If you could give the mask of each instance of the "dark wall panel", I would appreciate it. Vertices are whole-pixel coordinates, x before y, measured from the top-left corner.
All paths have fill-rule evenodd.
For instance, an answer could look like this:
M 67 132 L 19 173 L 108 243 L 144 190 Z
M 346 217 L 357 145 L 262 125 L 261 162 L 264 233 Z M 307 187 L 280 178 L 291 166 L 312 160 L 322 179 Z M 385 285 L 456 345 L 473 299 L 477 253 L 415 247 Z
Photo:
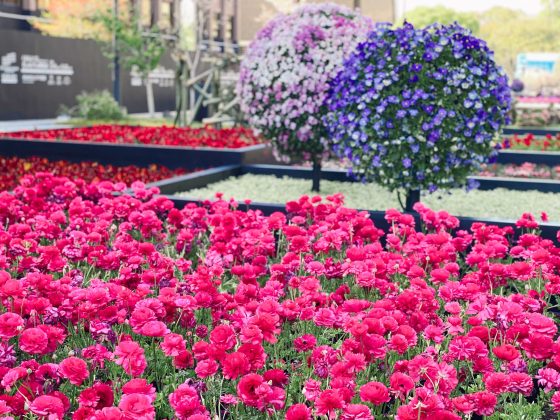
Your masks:
M 112 88 L 112 72 L 108 61 L 103 55 L 99 46 L 95 41 L 48 37 L 33 32 L 0 30 L 0 120 L 40 118 L 50 118 L 55 117 L 60 105 L 71 106 L 75 104 L 75 98 L 80 92 Z M 174 109 L 175 97 L 173 79 L 174 63 L 168 55 L 162 60 L 161 67 L 153 76 L 156 110 L 161 111 Z M 145 88 L 139 79 L 123 69 L 121 76 L 121 88 L 123 104 L 131 112 L 147 112 Z

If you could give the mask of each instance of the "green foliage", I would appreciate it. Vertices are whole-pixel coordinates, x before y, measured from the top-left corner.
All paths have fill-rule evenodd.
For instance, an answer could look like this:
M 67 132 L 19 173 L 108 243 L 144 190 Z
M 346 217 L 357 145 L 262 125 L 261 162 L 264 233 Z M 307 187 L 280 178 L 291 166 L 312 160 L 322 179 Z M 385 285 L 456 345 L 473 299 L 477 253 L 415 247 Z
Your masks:
M 130 70 L 135 69 L 141 74 L 143 78 L 147 77 L 149 73 L 157 67 L 165 50 L 165 43 L 158 28 L 154 27 L 146 28 L 141 25 L 136 16 L 125 19 L 119 16 L 114 16 L 110 10 L 98 15 L 97 18 L 103 25 L 109 33 L 115 34 L 117 50 L 119 57 L 123 66 Z M 98 41 L 104 46 L 105 55 L 112 59 L 114 56 L 113 44 L 102 39 Z
M 551 15 L 530 16 L 505 8 L 492 8 L 481 17 L 480 35 L 495 52 L 496 59 L 506 70 L 510 75 L 514 71 L 518 54 L 526 52 L 555 52 L 560 50 L 560 27 L 558 17 Z
M 461 12 L 442 6 L 436 6 L 432 7 L 422 6 L 412 10 L 405 15 L 406 20 L 417 27 L 422 27 L 430 25 L 434 23 L 449 24 L 456 22 L 469 29 L 475 34 L 478 34 L 480 27 L 479 21 L 475 13 Z
M 494 7 L 482 13 L 475 13 L 459 12 L 443 6 L 429 7 L 418 7 L 405 14 L 405 19 L 417 26 L 426 26 L 436 22 L 447 24 L 455 21 L 472 30 L 474 34 L 485 40 L 495 53 L 496 61 L 503 66 L 508 74 L 512 75 L 515 69 L 517 55 L 526 52 L 555 52 L 560 50 L 560 0 L 541 0 L 545 10 L 541 15 L 529 16 L 520 11 L 504 7 Z
M 83 92 L 76 97 L 77 106 L 70 108 L 61 108 L 59 114 L 68 114 L 73 117 L 94 120 L 105 120 L 109 121 L 120 120 L 124 118 L 126 113 L 114 99 L 112 95 L 106 90 L 101 91 Z
M 489 420 L 533 420 L 542 419 L 545 417 L 541 406 L 537 404 L 529 404 L 525 402 L 520 402 L 516 403 L 507 403 L 503 405 L 503 410 L 494 414 L 487 419 Z

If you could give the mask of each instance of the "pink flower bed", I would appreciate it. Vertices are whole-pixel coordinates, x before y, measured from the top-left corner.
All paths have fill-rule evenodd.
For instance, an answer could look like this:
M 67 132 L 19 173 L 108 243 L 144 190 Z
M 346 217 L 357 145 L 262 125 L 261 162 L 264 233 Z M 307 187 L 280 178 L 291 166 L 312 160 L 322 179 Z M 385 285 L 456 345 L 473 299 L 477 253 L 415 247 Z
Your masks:
M 479 174 L 478 176 L 495 177 L 533 178 L 544 179 L 560 179 L 560 165 L 552 167 L 545 165 L 540 165 L 530 162 L 526 162 L 520 165 L 510 164 L 496 164 L 486 165 L 484 169 Z
M 135 197 L 113 195 L 123 187 L 106 181 L 94 184 L 43 174 L 25 177 L 12 194 L 0 192 L 0 414 L 1 418 L 145 419 L 172 418 L 193 420 L 271 418 L 296 420 L 316 417 L 350 419 L 396 418 L 400 420 L 453 419 L 502 411 L 507 403 L 535 399 L 544 410 L 560 411 L 560 342 L 553 309 L 560 286 L 560 249 L 551 241 L 540 238 L 533 216 L 524 215 L 517 225 L 526 233 L 513 241 L 513 229 L 475 224 L 470 232 L 449 232 L 458 226 L 457 218 L 417 206 L 427 230 L 417 228 L 412 217 L 390 209 L 385 216 L 392 225 L 390 233 L 379 230 L 364 212 L 344 208 L 339 195 L 324 202 L 306 197 L 287 204 L 288 216 L 277 212 L 268 217 L 224 201 L 176 210 L 170 200 L 153 195 L 158 191 L 134 184 Z
M 516 100 L 522 103 L 560 103 L 560 97 L 544 97 L 539 96 L 535 97 L 525 97 L 521 96 L 516 98 Z

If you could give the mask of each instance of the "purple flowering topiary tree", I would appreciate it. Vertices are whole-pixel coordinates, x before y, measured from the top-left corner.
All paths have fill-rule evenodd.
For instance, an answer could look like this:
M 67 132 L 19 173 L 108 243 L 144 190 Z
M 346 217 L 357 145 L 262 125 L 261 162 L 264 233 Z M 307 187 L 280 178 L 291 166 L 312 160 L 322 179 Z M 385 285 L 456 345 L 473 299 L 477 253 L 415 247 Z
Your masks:
M 345 56 L 349 54 L 358 42 L 364 40 L 373 27 L 370 20 L 347 8 L 331 4 L 303 5 L 288 15 L 280 15 L 268 23 L 258 34 L 249 47 L 241 65 L 238 92 L 242 109 L 254 129 L 272 141 L 278 156 L 287 161 L 291 158 L 312 161 L 314 170 L 313 190 L 318 192 L 321 162 L 329 151 L 327 134 L 323 121 L 327 108 L 323 105 L 330 81 L 341 69 Z
M 379 25 L 346 61 L 343 69 L 333 81 L 326 102 L 330 112 L 324 119 L 331 137 L 334 154 L 349 159 L 351 175 L 365 182 L 373 181 L 383 185 L 392 191 L 405 191 L 407 198 L 405 208 L 410 211 L 414 202 L 419 201 L 421 188 L 432 192 L 439 188 L 449 188 L 467 185 L 467 176 L 486 162 L 495 150 L 495 139 L 502 126 L 508 122 L 511 98 L 507 77 L 502 68 L 497 65 L 485 42 L 473 36 L 470 31 L 457 24 L 444 26 L 437 24 L 419 30 L 406 22 L 402 27 L 394 29 L 386 25 Z

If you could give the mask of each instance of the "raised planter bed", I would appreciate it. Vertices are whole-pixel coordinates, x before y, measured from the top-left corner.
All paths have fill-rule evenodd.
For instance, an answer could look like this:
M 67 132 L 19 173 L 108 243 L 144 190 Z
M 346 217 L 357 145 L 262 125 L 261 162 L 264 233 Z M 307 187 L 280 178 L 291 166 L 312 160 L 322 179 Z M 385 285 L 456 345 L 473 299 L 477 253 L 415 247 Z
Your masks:
M 98 182 L 102 181 L 121 182 L 131 186 L 135 181 L 148 183 L 179 176 L 194 172 L 183 168 L 170 169 L 166 166 L 153 164 L 141 167 L 136 165 L 119 166 L 108 164 L 104 164 L 94 161 L 70 162 L 66 160 L 50 160 L 46 158 L 37 156 L 29 157 L 22 157 L 14 156 L 10 157 L 0 156 L 0 191 L 11 190 L 17 186 L 24 177 L 38 173 L 51 173 L 56 176 L 84 180 L 88 182 Z
M 522 164 L 527 162 L 551 166 L 560 165 L 560 152 L 547 152 L 537 151 L 515 150 L 507 149 L 509 150 L 500 150 L 496 162 L 500 164 Z
M 280 177 L 287 176 L 302 179 L 310 179 L 312 169 L 304 168 L 284 167 L 273 165 L 228 165 L 196 173 L 173 178 L 153 183 L 149 185 L 159 187 L 161 194 L 172 200 L 179 209 L 190 203 L 200 203 L 200 199 L 189 197 L 180 197 L 173 194 L 202 187 L 209 184 L 224 180 L 230 177 L 248 174 L 273 175 Z M 504 220 L 458 216 L 460 223 L 460 229 L 469 229 L 473 223 L 481 222 L 490 225 L 495 225 L 501 227 L 510 226 L 515 228 L 515 220 Z M 240 204 L 249 208 L 261 211 L 266 214 L 270 214 L 274 212 L 286 212 L 285 205 L 281 203 L 269 203 L 252 201 L 249 205 Z M 541 223 L 540 228 L 542 232 L 542 236 L 555 241 L 557 232 L 560 228 L 560 224 L 550 223 Z M 367 210 L 378 227 L 386 230 L 389 226 L 384 217 L 386 211 L 372 210 Z M 342 170 L 323 171 L 322 179 L 334 181 L 350 181 Z M 501 180 L 489 179 L 482 179 L 483 182 L 492 181 L 486 184 L 487 189 L 491 189 L 492 182 L 496 186 Z M 506 179 L 509 183 L 517 180 Z
M 499 177 L 492 177 L 474 176 L 470 179 L 476 180 L 479 184 L 479 190 L 491 190 L 499 188 L 521 191 L 532 191 L 530 190 L 546 192 L 560 193 L 560 181 L 558 180 L 541 179 L 521 178 Z
M 274 162 L 270 146 L 262 144 L 235 149 L 199 148 L 133 144 L 93 143 L 81 141 L 63 141 L 16 139 L 3 136 L 0 140 L 0 156 L 16 156 L 20 157 L 41 156 L 53 160 L 66 160 L 75 162 L 86 161 L 95 161 L 105 164 L 146 166 L 154 163 L 164 165 L 172 169 L 179 168 L 192 169 L 213 167 L 231 164 L 238 164 L 269 163 Z
M 531 133 L 537 136 L 545 136 L 549 134 L 554 136 L 560 133 L 560 128 L 535 127 L 507 127 L 502 130 L 504 135 L 521 135 Z

